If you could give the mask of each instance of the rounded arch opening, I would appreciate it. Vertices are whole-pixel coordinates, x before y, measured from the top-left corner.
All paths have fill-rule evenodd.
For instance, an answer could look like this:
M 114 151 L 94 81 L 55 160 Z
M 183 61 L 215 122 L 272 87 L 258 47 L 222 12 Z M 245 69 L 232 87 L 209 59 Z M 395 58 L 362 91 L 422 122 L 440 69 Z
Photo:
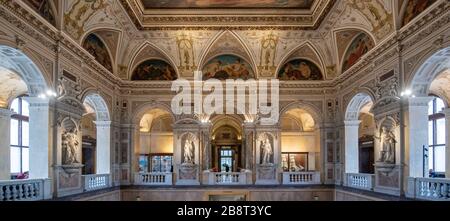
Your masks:
M 283 111 L 280 117 L 281 141 L 281 164 L 282 168 L 285 173 L 296 172 L 319 171 L 321 170 L 320 159 L 321 148 L 320 135 L 320 131 L 314 115 L 308 109 L 301 106 L 294 106 Z
M 138 117 L 139 121 L 137 122 L 138 128 L 135 135 L 136 141 L 134 150 L 136 165 L 137 163 L 136 170 L 140 173 L 169 173 L 173 172 L 174 137 L 173 129 L 174 119 L 170 112 L 162 108 L 154 107 L 144 110 Z
M 375 136 L 376 126 L 374 116 L 371 112 L 374 102 L 370 95 L 364 92 L 362 92 L 355 95 L 350 101 L 347 106 L 345 114 L 345 159 L 346 164 L 345 171 L 347 173 L 365 173 L 372 174 L 374 173 L 375 153 Z
M 111 121 L 109 111 L 106 103 L 100 95 L 96 93 L 89 93 L 84 97 L 83 103 L 85 111 L 81 119 L 82 137 L 82 164 L 85 166 L 81 169 L 83 174 L 110 174 L 111 138 Z

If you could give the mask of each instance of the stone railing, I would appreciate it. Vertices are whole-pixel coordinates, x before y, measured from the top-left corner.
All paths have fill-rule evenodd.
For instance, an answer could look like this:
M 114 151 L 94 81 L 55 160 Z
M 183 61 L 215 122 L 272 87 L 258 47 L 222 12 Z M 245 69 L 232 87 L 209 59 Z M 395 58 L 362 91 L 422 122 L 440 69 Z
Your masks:
M 316 184 L 320 184 L 320 172 L 318 171 L 311 171 L 309 172 L 283 172 L 283 184 L 288 185 L 305 185 Z
M 374 174 L 354 173 L 348 173 L 346 174 L 347 178 L 347 186 L 350 187 L 360 189 L 369 190 L 373 190 L 375 183 L 375 176 Z
M 51 179 L 27 179 L 25 180 L 14 180 L 0 181 L 0 201 L 34 201 L 48 199 L 52 198 L 51 189 Z
M 211 185 L 244 185 L 249 184 L 252 182 L 247 180 L 250 178 L 251 180 L 251 172 L 213 172 L 205 171 L 203 174 L 204 180 L 204 184 Z
M 450 179 L 440 178 L 415 178 L 415 196 L 417 199 L 432 200 L 446 201 L 450 201 Z
M 89 175 L 82 175 L 82 177 L 84 181 L 84 191 L 92 191 L 107 188 L 110 186 L 110 174 L 91 174 Z
M 168 172 L 157 172 L 145 173 L 141 172 L 139 173 L 135 173 L 134 184 L 137 185 L 172 185 L 172 173 Z

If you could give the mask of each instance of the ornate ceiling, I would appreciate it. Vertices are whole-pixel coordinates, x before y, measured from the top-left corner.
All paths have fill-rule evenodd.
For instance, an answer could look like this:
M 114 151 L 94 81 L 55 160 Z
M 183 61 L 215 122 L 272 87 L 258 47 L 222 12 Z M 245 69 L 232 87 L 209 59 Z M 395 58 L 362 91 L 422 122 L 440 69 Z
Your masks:
M 221 28 L 225 27 L 234 28 L 245 28 L 249 27 L 258 28 L 267 28 L 271 27 L 295 29 L 316 29 L 320 24 L 335 2 L 335 0 L 226 0 L 165 0 L 161 1 L 145 0 L 120 0 L 123 6 L 137 27 L 142 30 L 178 28 Z

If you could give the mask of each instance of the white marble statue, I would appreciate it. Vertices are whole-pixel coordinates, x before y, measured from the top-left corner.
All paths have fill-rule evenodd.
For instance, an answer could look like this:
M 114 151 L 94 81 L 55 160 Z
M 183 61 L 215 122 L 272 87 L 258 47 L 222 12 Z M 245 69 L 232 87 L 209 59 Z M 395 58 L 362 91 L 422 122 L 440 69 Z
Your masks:
M 194 151 L 192 143 L 192 141 L 188 139 L 186 139 L 184 146 L 184 163 L 188 163 L 192 164 L 194 161 Z
M 271 164 L 270 159 L 273 153 L 272 148 L 272 147 L 268 138 L 267 138 L 262 142 L 261 146 L 262 156 L 262 164 Z
M 70 165 L 74 164 L 79 163 L 77 160 L 77 151 L 79 143 L 77 134 L 65 131 L 62 135 L 62 148 L 64 156 L 63 159 L 63 164 L 66 165 Z
M 395 135 L 389 130 L 385 127 L 383 125 L 381 132 L 381 136 L 379 137 L 374 137 L 380 140 L 381 148 L 379 162 L 391 163 L 395 163 L 395 143 L 396 145 Z

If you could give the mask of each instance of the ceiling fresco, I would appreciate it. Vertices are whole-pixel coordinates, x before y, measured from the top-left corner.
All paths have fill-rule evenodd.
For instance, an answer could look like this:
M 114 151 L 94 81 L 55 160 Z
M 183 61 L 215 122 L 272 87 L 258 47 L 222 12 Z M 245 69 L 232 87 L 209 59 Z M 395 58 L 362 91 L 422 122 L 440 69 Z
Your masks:
M 149 0 L 141 0 L 142 4 L 145 9 L 162 8 L 162 9 L 169 8 L 285 8 L 306 9 L 310 9 L 315 1 L 316 0 L 163 0 L 159 1 Z

